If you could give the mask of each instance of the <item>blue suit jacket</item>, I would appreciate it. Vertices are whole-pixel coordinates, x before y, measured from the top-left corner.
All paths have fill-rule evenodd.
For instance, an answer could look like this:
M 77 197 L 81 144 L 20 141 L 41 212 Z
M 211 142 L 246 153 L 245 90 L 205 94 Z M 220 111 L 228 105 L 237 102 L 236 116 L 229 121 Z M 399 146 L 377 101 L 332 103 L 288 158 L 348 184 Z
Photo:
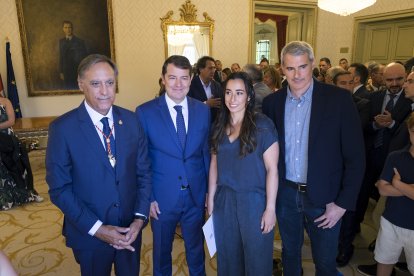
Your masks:
M 97 238 L 91 236 L 87 233 L 99 219 L 106 225 L 129 226 L 134 219 L 134 213 L 149 215 L 151 184 L 150 162 L 147 153 L 147 142 L 143 131 L 133 112 L 114 106 L 113 110 L 116 150 L 116 167 L 112 168 L 103 145 L 83 102 L 79 107 L 61 116 L 51 123 L 49 130 L 49 136 L 46 157 L 46 180 L 49 186 L 49 192 L 52 202 L 60 208 L 65 216 L 63 230 L 67 245 L 75 249 L 90 249 L 109 246 Z
M 364 143 L 359 116 L 349 92 L 337 87 L 314 81 L 309 132 L 308 160 L 307 193 L 314 205 L 324 207 L 327 203 L 334 202 L 339 206 L 348 210 L 354 210 L 364 173 L 365 161 Z M 285 154 L 285 129 L 284 125 L 285 115 L 285 105 L 287 94 L 287 87 L 266 97 L 263 102 L 263 113 L 273 120 L 277 129 L 279 136 L 280 155 L 279 162 L 279 176 L 281 180 L 285 178 L 286 173 Z
M 149 148 L 149 155 L 152 163 L 153 175 L 153 199 L 158 202 L 161 212 L 164 210 L 173 210 L 179 198 L 181 185 L 190 185 L 190 190 L 195 203 L 200 207 L 204 206 L 207 186 L 207 177 L 209 169 L 210 157 L 208 145 L 208 141 L 210 125 L 210 117 L 209 108 L 204 104 L 187 96 L 189 113 L 186 145 L 184 152 L 181 148 L 173 121 L 172 121 L 164 95 L 161 96 L 144 104 L 136 108 L 136 113 L 147 136 Z
M 198 75 L 195 75 L 193 78 L 191 83 L 189 92 L 187 96 L 193 98 L 202 102 L 204 102 L 208 100 L 204 88 Z M 223 89 L 221 84 L 214 80 L 212 80 L 211 83 L 211 89 L 212 97 L 215 98 L 222 98 L 223 96 Z M 210 109 L 211 113 L 212 123 L 214 122 L 220 110 L 219 108 L 212 108 Z

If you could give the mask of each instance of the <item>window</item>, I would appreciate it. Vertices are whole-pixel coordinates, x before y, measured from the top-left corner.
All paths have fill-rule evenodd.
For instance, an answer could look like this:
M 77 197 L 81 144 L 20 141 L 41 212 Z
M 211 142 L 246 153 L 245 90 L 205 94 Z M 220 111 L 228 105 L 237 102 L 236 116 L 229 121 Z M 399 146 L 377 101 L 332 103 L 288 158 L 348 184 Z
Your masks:
M 270 40 L 258 40 L 256 43 L 256 64 L 259 64 L 260 62 L 263 58 L 268 58 L 266 59 L 270 60 Z

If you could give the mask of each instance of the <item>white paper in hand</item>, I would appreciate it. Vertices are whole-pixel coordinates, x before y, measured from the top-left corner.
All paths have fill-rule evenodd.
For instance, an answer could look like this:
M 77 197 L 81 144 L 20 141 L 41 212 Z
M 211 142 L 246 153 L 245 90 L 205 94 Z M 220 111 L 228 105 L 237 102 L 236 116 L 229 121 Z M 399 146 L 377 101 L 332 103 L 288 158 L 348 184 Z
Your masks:
M 203 227 L 203 231 L 208 249 L 211 258 L 212 258 L 216 252 L 216 244 L 214 232 L 213 217 L 212 215 L 211 215 L 206 222 Z

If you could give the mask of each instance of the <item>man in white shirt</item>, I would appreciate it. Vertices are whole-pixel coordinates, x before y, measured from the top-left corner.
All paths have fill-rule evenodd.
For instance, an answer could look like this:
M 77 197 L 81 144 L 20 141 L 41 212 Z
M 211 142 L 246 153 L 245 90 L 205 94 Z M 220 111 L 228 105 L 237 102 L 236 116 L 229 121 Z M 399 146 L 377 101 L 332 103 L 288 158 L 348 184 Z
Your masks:
M 151 186 L 150 162 L 147 155 L 147 142 L 143 131 L 133 112 L 114 105 L 116 87 L 117 67 L 107 56 L 94 54 L 85 58 L 79 66 L 78 84 L 85 97 L 81 105 L 56 119 L 50 124 L 46 161 L 46 180 L 48 184 L 51 201 L 60 208 L 64 215 L 63 232 L 68 247 L 72 248 L 76 261 L 79 262 L 82 276 L 110 275 L 114 263 L 116 275 L 139 275 L 141 231 L 149 214 Z

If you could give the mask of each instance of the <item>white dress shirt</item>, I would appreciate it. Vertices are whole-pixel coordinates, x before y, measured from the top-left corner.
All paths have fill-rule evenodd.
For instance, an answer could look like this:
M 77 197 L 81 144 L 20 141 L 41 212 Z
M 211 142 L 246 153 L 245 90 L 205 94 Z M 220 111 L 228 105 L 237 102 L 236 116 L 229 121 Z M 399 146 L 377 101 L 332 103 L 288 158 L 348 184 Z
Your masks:
M 165 97 L 166 101 L 169 111 L 170 115 L 175 127 L 175 128 L 177 132 L 176 120 L 177 112 L 174 108 L 174 106 L 179 105 L 183 106 L 182 107 L 182 111 L 184 119 L 185 124 L 186 132 L 188 132 L 188 106 L 187 97 L 185 97 L 183 101 L 180 103 L 176 103 L 169 97 L 167 93 L 165 93 Z
M 115 139 L 115 131 L 114 127 L 112 127 L 114 123 L 112 111 L 112 105 L 106 116 L 103 115 L 94 110 L 92 107 L 90 107 L 86 101 L 84 101 L 85 107 L 90 117 L 101 140 L 103 146 L 105 150 L 105 138 L 104 138 L 102 133 L 101 132 L 103 129 L 103 125 L 101 121 L 102 117 L 106 117 L 108 118 L 109 126 L 110 126 L 112 130 L 112 134 Z M 102 221 L 98 220 L 89 231 L 88 234 L 92 236 L 94 236 L 96 232 L 100 227 L 103 223 Z M 98 127 L 101 131 L 97 130 Z

